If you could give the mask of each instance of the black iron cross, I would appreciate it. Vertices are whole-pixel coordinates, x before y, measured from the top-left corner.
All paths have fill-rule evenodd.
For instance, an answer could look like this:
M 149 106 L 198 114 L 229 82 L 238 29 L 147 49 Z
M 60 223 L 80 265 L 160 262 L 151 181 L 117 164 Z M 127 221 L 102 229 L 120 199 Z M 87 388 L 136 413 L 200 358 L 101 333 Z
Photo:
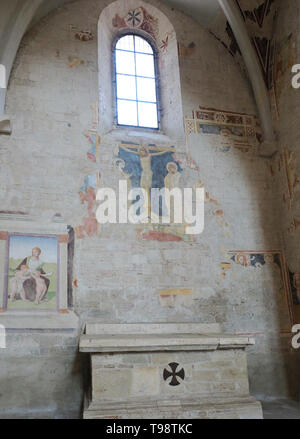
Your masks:
M 176 372 L 177 368 L 178 368 L 179 364 L 174 362 L 175 363 L 169 363 L 168 367 L 169 366 L 172 372 L 171 372 L 165 368 L 163 372 L 163 377 L 165 381 L 169 378 L 172 377 L 171 382 L 170 380 L 169 385 L 173 386 L 177 386 L 181 384 L 180 383 L 177 379 L 177 377 L 181 378 L 181 380 L 184 380 L 185 376 L 185 372 L 183 368 L 178 372 Z

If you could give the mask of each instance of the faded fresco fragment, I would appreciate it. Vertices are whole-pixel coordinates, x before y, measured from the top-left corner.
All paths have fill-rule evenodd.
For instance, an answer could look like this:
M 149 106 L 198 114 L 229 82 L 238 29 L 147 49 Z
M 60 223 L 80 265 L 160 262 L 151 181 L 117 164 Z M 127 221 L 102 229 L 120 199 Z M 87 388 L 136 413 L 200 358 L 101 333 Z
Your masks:
M 79 191 L 79 196 L 81 204 L 87 207 L 87 214 L 82 219 L 82 224 L 74 228 L 76 237 L 80 239 L 97 235 L 99 231 L 99 225 L 96 219 L 96 193 L 100 186 L 101 172 L 95 172 L 94 174 L 88 175 L 84 178 L 84 182 Z M 98 107 L 97 103 L 91 104 L 92 114 L 92 129 L 84 131 L 84 135 L 89 143 L 89 148 L 86 154 L 89 161 L 93 163 L 97 163 L 99 158 L 99 153 L 100 137 L 98 133 Z
M 100 138 L 97 132 L 95 131 L 86 131 L 84 134 L 91 146 L 87 153 L 87 158 L 91 161 L 95 163 L 97 162 L 99 151 Z
M 290 211 L 294 205 L 295 201 L 295 197 L 297 192 L 300 188 L 300 176 L 297 171 L 295 152 L 288 149 L 289 148 L 284 148 L 282 152 L 277 156 L 274 159 L 271 165 L 269 165 L 269 169 L 272 177 L 279 176 L 281 181 L 285 182 L 286 189 L 282 195 L 282 199 L 285 205 L 286 205 Z M 295 217 L 294 231 L 298 228 L 297 221 Z
M 291 82 L 289 77 L 287 80 L 287 74 L 289 74 L 293 65 L 296 64 L 297 57 L 296 52 L 296 40 L 295 35 L 291 34 L 279 41 L 274 43 L 275 47 L 274 54 L 274 68 L 273 77 L 274 79 L 273 90 L 275 102 L 275 108 L 276 112 L 275 114 L 278 118 L 280 114 L 280 100 L 282 95 L 284 94 L 288 87 L 291 87 Z
M 94 36 L 91 30 L 81 30 L 76 27 L 77 26 L 70 25 L 70 33 L 71 31 L 74 35 L 75 39 L 85 42 L 90 41 L 94 39 Z
M 113 20 L 113 27 L 118 28 L 116 29 L 131 28 L 140 29 L 152 36 L 155 40 L 158 35 L 158 20 L 150 14 L 149 14 L 145 8 L 141 7 L 133 10 L 130 10 L 126 16 L 121 18 L 117 13 Z
M 178 45 L 178 52 L 180 57 L 184 58 L 192 56 L 194 54 L 196 47 L 195 43 L 193 42 L 192 42 L 186 46 L 182 43 L 179 42 Z
M 97 190 L 100 185 L 101 174 L 98 171 L 98 173 L 91 175 L 85 177 L 83 186 L 80 188 L 79 195 L 82 205 L 87 204 L 87 216 L 84 216 L 82 220 L 83 224 L 75 227 L 75 234 L 78 239 L 82 239 L 86 237 L 86 236 L 90 237 L 96 235 L 98 232 L 98 223 L 96 217 L 96 196 Z
M 289 233 L 292 234 L 296 232 L 300 229 L 300 217 L 298 218 L 294 218 L 288 230 Z
M 281 310 L 285 310 L 285 313 L 281 311 L 280 320 L 280 328 L 282 332 L 290 332 L 290 329 L 294 322 L 293 302 L 288 271 L 286 263 L 282 251 L 251 251 L 243 250 L 241 251 L 228 251 L 227 255 L 230 261 L 221 263 L 222 273 L 222 277 L 226 278 L 226 270 L 229 274 L 235 266 L 239 266 L 245 269 L 268 270 L 264 276 L 265 280 L 268 276 L 269 272 L 269 278 L 272 283 L 270 286 L 270 291 L 273 291 L 272 286 L 279 286 L 274 296 L 272 296 L 270 306 L 274 306 L 275 302 Z M 260 272 L 256 271 L 255 278 L 258 278 Z
M 162 307 L 173 308 L 180 306 L 190 307 L 193 306 L 193 290 L 185 288 L 176 288 L 172 289 L 156 291 L 158 292 L 160 304 Z
M 289 277 L 291 288 L 292 295 L 293 299 L 293 304 L 296 306 L 300 306 L 300 274 L 298 273 L 292 273 L 290 270 L 289 272 Z

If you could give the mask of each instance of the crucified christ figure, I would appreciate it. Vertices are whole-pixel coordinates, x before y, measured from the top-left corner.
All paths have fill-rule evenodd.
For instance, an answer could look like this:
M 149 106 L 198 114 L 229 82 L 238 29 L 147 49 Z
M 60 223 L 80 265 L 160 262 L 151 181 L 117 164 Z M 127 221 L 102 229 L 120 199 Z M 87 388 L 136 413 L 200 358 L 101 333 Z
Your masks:
M 148 149 L 144 147 L 137 151 L 122 146 L 122 148 L 128 152 L 138 155 L 140 158 L 141 167 L 142 169 L 140 185 L 141 188 L 146 190 L 149 195 L 150 190 L 152 186 L 152 179 L 153 175 L 151 167 L 151 159 L 153 156 L 157 156 L 165 154 L 168 151 L 163 151 L 152 153 L 150 153 Z

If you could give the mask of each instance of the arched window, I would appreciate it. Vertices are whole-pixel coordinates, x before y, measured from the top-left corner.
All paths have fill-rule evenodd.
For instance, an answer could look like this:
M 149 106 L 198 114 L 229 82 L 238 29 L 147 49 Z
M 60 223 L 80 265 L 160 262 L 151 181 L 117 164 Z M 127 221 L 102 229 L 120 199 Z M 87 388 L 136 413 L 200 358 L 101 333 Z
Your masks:
M 116 88 L 116 98 L 117 120 L 117 125 L 140 127 L 154 129 L 159 129 L 158 114 L 157 81 L 155 57 L 154 50 L 148 41 L 140 36 L 135 34 L 128 34 L 119 38 L 116 43 L 114 52 L 115 60 Z

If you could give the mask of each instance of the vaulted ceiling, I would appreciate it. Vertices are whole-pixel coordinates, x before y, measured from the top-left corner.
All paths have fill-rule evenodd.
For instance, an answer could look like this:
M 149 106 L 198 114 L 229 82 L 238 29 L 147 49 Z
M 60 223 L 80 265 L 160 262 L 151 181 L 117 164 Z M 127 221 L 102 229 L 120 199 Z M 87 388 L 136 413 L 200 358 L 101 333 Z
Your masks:
M 210 23 L 214 20 L 220 8 L 217 0 L 162 0 L 167 4 L 195 18 L 201 24 L 205 27 L 209 27 Z
M 162 2 L 183 12 L 195 18 L 203 27 L 208 27 L 210 23 L 214 19 L 220 8 L 218 4 L 218 0 L 161 0 Z M 66 3 L 74 1 L 75 0 L 43 0 L 42 4 L 39 9 L 35 15 L 35 20 L 39 19 L 46 14 L 51 10 Z

